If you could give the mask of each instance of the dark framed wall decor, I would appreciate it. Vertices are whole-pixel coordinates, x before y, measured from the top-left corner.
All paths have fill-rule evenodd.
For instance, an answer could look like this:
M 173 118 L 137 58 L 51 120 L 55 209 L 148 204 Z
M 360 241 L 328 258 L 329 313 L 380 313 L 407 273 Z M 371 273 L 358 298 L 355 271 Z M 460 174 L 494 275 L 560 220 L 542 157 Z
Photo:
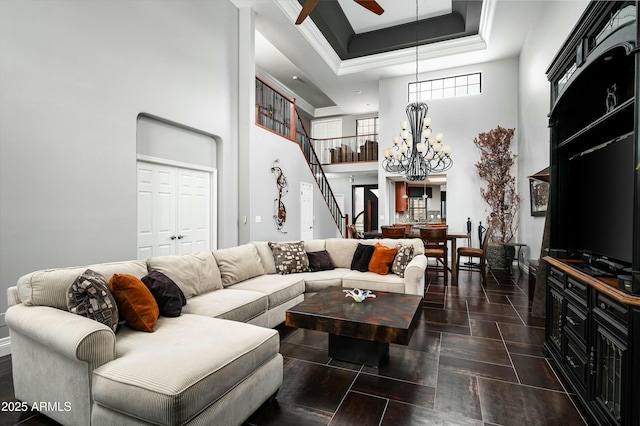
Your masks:
M 530 194 L 531 216 L 545 216 L 547 208 L 549 196 L 549 183 L 547 182 L 535 179 L 530 179 Z

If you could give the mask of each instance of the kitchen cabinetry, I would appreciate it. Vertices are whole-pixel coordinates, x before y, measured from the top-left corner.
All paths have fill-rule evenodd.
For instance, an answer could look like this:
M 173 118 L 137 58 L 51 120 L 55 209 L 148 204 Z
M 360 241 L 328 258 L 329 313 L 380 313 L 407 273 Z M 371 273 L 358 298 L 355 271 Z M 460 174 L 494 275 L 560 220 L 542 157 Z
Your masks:
M 395 182 L 395 208 L 396 212 L 404 212 L 408 210 L 409 201 L 408 198 L 407 186 L 406 182 Z

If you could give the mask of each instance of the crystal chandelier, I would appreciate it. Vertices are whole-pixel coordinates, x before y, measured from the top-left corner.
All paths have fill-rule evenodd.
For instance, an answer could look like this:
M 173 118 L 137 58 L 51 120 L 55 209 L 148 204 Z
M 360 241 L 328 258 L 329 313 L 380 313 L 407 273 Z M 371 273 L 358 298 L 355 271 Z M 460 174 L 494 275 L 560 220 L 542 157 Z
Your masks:
M 409 181 L 422 181 L 430 174 L 443 172 L 451 168 L 452 164 L 451 154 L 452 150 L 450 146 L 442 143 L 443 137 L 442 133 L 433 134 L 431 127 L 431 118 L 427 116 L 428 106 L 422 102 L 411 102 L 405 110 L 409 121 L 402 121 L 400 134 L 392 137 L 393 145 L 387 149 L 383 151 L 384 159 L 381 164 L 384 170 L 390 173 L 403 175 Z M 418 1 L 416 0 L 416 68 L 415 81 L 418 82 Z

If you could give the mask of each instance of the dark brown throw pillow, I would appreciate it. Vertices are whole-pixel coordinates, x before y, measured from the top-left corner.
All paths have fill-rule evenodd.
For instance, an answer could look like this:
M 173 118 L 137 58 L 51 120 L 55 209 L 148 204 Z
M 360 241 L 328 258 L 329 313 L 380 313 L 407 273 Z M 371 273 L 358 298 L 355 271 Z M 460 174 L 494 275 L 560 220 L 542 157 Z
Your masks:
M 109 288 L 113 295 L 117 303 L 119 311 L 130 327 L 137 330 L 149 332 L 154 332 L 153 327 L 157 321 L 159 314 L 159 309 L 157 303 L 148 288 L 136 276 L 125 274 L 114 274 L 109 283 Z
M 182 307 L 186 305 L 187 301 L 185 295 L 175 282 L 161 272 L 153 270 L 141 280 L 149 290 L 158 304 L 159 314 L 166 317 L 176 317 L 180 316 Z
M 309 265 L 312 272 L 327 270 L 331 270 L 335 268 L 330 258 L 328 251 L 324 250 L 320 251 L 312 252 L 307 252 L 307 256 L 309 261 Z
M 67 291 L 67 307 L 69 312 L 89 318 L 104 324 L 111 328 L 115 333 L 118 323 L 118 309 L 116 301 L 113 295 L 109 291 L 106 280 L 102 275 L 90 269 L 88 269 L 71 284 Z
M 366 245 L 359 243 L 357 247 L 354 254 L 351 265 L 351 270 L 356 270 L 362 272 L 368 272 L 369 264 L 375 248 L 373 245 Z

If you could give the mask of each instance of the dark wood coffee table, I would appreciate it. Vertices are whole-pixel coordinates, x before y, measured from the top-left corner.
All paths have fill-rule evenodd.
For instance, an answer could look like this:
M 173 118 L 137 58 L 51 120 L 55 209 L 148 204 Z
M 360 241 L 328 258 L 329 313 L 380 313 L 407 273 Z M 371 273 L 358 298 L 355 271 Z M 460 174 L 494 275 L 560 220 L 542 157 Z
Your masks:
M 377 367 L 388 358 L 389 343 L 408 345 L 418 321 L 422 297 L 415 295 L 375 291 L 376 298 L 369 298 L 359 304 L 349 297 L 345 297 L 342 287 L 329 287 L 286 311 L 286 325 L 292 327 L 310 329 L 329 333 L 329 357 L 353 363 Z

